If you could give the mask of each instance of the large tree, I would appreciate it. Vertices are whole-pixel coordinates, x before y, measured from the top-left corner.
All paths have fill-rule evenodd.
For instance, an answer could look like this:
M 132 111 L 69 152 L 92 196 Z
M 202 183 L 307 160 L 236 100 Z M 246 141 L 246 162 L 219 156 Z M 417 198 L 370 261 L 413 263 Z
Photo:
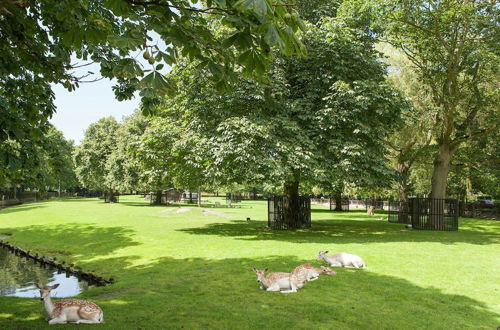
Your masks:
M 62 190 L 78 187 L 78 181 L 75 172 L 75 168 L 73 158 L 74 145 L 72 140 L 69 141 L 65 139 L 61 131 L 52 126 L 45 136 L 43 148 L 45 156 L 46 166 L 44 166 L 45 174 L 45 182 L 46 186 L 52 189 L 57 189 L 60 195 Z
M 445 198 L 447 179 L 455 153 L 466 142 L 499 129 L 498 96 L 498 67 L 499 57 L 498 39 L 500 26 L 498 5 L 494 1 L 468 0 L 427 1 L 417 0 L 404 0 L 399 1 L 373 2 L 375 10 L 388 41 L 407 55 L 418 75 L 422 88 L 428 92 L 436 112 L 434 122 L 433 135 L 437 150 L 434 155 L 431 196 L 435 198 Z
M 76 174 L 80 182 L 83 186 L 92 190 L 105 191 L 111 191 L 118 188 L 116 182 L 107 180 L 107 176 L 109 169 L 108 163 L 113 152 L 117 146 L 117 140 L 116 136 L 119 125 L 113 117 L 107 117 L 99 120 L 98 122 L 91 124 L 85 132 L 84 138 L 79 146 L 76 147 L 74 153 L 74 161 L 76 169 Z
M 400 124 L 394 132 L 385 142 L 390 151 L 391 162 L 397 173 L 396 178 L 396 185 L 398 198 L 402 203 L 403 207 L 407 207 L 409 200 L 411 185 L 411 173 L 415 165 L 431 159 L 434 147 L 430 145 L 432 140 L 432 130 L 434 119 L 436 113 L 430 97 L 426 90 L 422 88 L 412 64 L 404 54 L 388 44 L 382 43 L 378 47 L 385 55 L 384 60 L 390 67 L 388 80 L 394 87 L 399 89 L 408 99 L 410 106 L 402 109 L 401 115 L 402 119 Z
M 350 28 L 342 21 L 326 17 L 316 26 L 310 25 L 303 38 L 310 56 L 306 58 L 284 58 L 276 55 L 269 85 L 259 85 L 244 79 L 237 81 L 235 90 L 222 94 L 217 92 L 216 86 L 207 77 L 196 74 L 191 66 L 174 71 L 173 75 L 179 80 L 179 95 L 175 98 L 166 100 L 160 115 L 181 129 L 180 137 L 197 141 L 192 152 L 203 166 L 207 180 L 221 184 L 270 182 L 281 185 L 283 192 L 291 202 L 286 207 L 286 220 L 290 229 L 302 226 L 297 216 L 297 201 L 300 183 L 324 182 L 333 176 L 334 169 L 342 169 L 357 180 L 386 173 L 383 144 L 376 142 L 387 135 L 404 102 L 396 92 L 384 83 L 385 73 L 384 66 L 379 60 L 379 53 L 373 48 L 373 40 L 357 29 Z
M 139 146 L 139 142 L 141 138 L 148 126 L 149 119 L 136 110 L 132 115 L 125 118 L 116 131 L 115 137 L 116 143 L 106 162 L 105 173 L 105 180 L 109 186 L 114 187 L 120 191 L 135 190 L 143 190 L 146 188 L 142 181 L 140 161 L 134 155 Z

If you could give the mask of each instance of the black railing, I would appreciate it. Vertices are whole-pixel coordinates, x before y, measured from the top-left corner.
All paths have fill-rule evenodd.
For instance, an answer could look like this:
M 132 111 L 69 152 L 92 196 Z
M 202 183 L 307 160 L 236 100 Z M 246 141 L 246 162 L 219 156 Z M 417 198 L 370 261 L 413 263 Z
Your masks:
M 227 193 L 226 196 L 226 201 L 231 201 L 231 203 L 238 203 L 242 201 L 243 199 L 242 195 L 238 193 Z
M 412 228 L 417 229 L 447 231 L 454 231 L 458 230 L 458 217 L 459 209 L 458 200 L 454 199 L 417 198 L 411 198 L 409 207 L 410 211 Z
M 459 216 L 464 217 L 486 219 L 491 219 L 496 220 L 500 218 L 500 205 L 482 205 L 477 202 L 467 202 L 459 201 Z
M 388 221 L 392 223 L 396 223 L 411 224 L 411 219 L 409 209 L 409 202 L 403 201 L 396 201 L 390 200 L 388 203 Z
M 75 197 L 76 194 L 72 192 L 63 192 L 59 193 L 54 191 L 45 192 L 33 191 L 11 192 L 0 192 L 0 208 L 26 203 L 30 203 L 35 202 L 47 200 L 54 198 L 60 197 L 62 198 Z
M 290 230 L 304 228 L 311 228 L 311 202 L 309 196 L 299 196 L 298 200 L 294 201 L 285 196 L 274 196 L 269 198 L 268 199 L 268 226 L 273 229 L 278 230 Z

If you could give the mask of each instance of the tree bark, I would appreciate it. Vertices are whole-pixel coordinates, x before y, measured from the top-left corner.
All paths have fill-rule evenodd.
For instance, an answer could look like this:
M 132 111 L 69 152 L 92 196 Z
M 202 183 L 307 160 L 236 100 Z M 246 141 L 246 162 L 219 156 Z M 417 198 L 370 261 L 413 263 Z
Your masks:
M 161 205 L 162 203 L 162 190 L 157 190 L 155 194 L 154 205 Z
M 446 194 L 447 178 L 451 168 L 450 163 L 451 163 L 451 159 L 456 148 L 452 147 L 450 142 L 446 142 L 441 144 L 438 152 L 434 160 L 434 169 L 432 179 L 432 188 L 430 196 L 430 213 L 427 226 L 432 229 L 436 229 L 438 230 L 442 228 L 444 219 L 444 210 Z M 439 200 L 432 200 L 437 199 Z
M 299 188 L 299 181 L 292 182 L 284 182 L 284 190 L 283 211 L 284 221 L 288 228 L 289 229 L 297 229 L 301 227 L 300 214 Z
M 398 163 L 399 180 L 398 181 L 398 193 L 399 197 L 400 207 L 398 215 L 398 223 L 409 223 L 409 190 L 408 185 L 409 171 L 410 167 L 403 163 Z
M 334 211 L 343 211 L 342 208 L 342 198 L 343 188 L 344 186 L 342 182 L 341 182 L 337 188 L 334 193 L 335 205 L 335 207 Z
M 201 207 L 201 188 L 198 188 L 197 193 L 198 191 L 197 196 L 197 203 L 198 207 Z
M 189 204 L 192 204 L 193 202 L 193 198 L 191 189 L 190 188 L 189 195 Z
M 430 198 L 446 198 L 446 187 L 448 174 L 450 170 L 450 165 L 454 150 L 449 144 L 445 143 L 446 144 L 441 145 L 437 154 L 434 160 L 434 167 L 432 179 L 432 188 Z

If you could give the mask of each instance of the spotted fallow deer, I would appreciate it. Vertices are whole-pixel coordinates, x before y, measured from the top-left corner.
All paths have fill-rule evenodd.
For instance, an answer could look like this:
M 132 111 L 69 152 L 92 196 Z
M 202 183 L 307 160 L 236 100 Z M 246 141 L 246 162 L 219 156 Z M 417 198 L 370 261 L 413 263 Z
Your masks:
M 322 274 L 332 275 L 336 275 L 336 272 L 331 269 L 327 267 L 321 266 L 319 268 L 315 267 L 310 264 L 304 264 L 297 267 L 296 270 L 300 267 L 304 269 L 305 275 L 305 280 L 308 281 L 313 281 L 319 278 L 319 275 Z
M 60 284 L 55 284 L 51 286 L 41 286 L 37 284 L 36 285 L 40 290 L 41 300 L 42 300 L 49 319 L 49 324 L 57 324 L 72 323 L 81 324 L 85 323 L 87 324 L 102 323 L 104 322 L 102 309 L 94 303 L 83 300 L 75 299 L 63 299 L 55 301 L 52 301 L 50 295 L 51 290 L 56 289 Z
M 290 273 L 278 272 L 269 273 L 266 277 L 265 273 L 268 269 L 259 270 L 255 268 L 252 268 L 256 274 L 257 278 L 257 282 L 261 283 L 261 289 L 268 291 L 280 291 L 283 293 L 296 292 L 297 288 L 291 280 L 290 278 L 291 274 Z

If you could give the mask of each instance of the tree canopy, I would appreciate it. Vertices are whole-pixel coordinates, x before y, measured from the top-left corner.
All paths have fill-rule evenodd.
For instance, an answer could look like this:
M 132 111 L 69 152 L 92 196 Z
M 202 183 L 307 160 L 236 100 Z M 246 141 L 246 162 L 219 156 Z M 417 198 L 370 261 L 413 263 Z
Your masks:
M 37 142 L 47 129 L 47 121 L 55 111 L 54 98 L 51 84 L 61 84 L 71 92 L 82 83 L 102 78 L 113 79 L 116 83 L 113 89 L 118 100 L 130 99 L 139 91 L 143 112 L 151 112 L 165 93 L 174 91 L 175 87 L 165 75 L 169 66 L 174 65 L 180 56 L 196 62 L 210 70 L 212 78 L 222 89 L 242 66 L 250 76 L 262 79 L 269 64 L 271 49 L 276 48 L 286 54 L 303 53 L 303 48 L 296 35 L 302 23 L 293 7 L 280 0 L 211 0 L 203 1 L 173 0 L 86 0 L 80 1 L 62 0 L 0 1 L 0 138 L 3 158 L 8 157 L 8 169 L 23 161 L 22 155 L 12 150 L 22 145 L 22 153 L 30 149 L 28 141 Z M 101 72 L 78 73 L 91 63 L 98 63 Z M 223 26 L 226 33 L 218 34 L 214 26 Z
M 498 107 L 499 93 L 494 82 L 498 73 L 499 50 L 498 46 L 499 24 L 499 7 L 494 1 L 460 0 L 434 1 L 409 0 L 398 1 L 368 1 L 374 13 L 373 20 L 387 41 L 405 53 L 417 73 L 421 88 L 426 90 L 435 109 L 433 136 L 436 147 L 432 180 L 432 197 L 443 199 L 446 195 L 446 183 L 454 154 L 467 141 L 498 130 Z M 353 4 L 361 4 L 358 0 Z

